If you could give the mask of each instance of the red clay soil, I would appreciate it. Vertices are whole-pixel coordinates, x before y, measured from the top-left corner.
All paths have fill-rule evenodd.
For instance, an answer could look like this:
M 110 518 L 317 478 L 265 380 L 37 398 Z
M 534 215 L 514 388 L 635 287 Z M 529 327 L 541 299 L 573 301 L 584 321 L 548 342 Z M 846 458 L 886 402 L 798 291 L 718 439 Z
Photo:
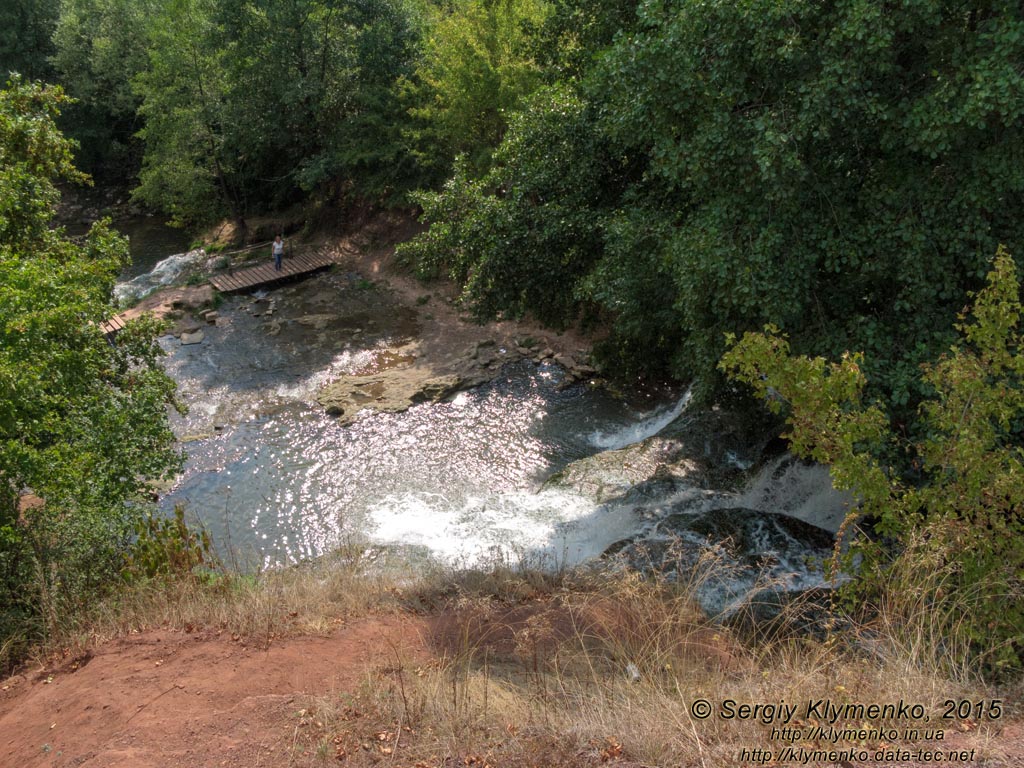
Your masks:
M 122 638 L 99 646 L 88 656 L 56 668 L 29 672 L 0 682 L 0 768 L 68 767 L 105 768 L 245 768 L 349 764 L 345 754 L 317 754 L 303 715 L 317 697 L 330 697 L 341 711 L 349 695 L 356 697 L 376 672 L 401 664 L 426 665 L 444 646 L 452 616 L 427 619 L 406 615 L 362 619 L 340 627 L 327 637 L 290 637 L 277 640 L 264 649 L 233 638 L 230 634 L 191 634 L 180 631 L 157 630 Z M 951 732 L 943 748 L 974 749 L 990 757 L 962 764 L 987 768 L 1019 768 L 1024 765 L 1024 729 L 1016 719 L 987 734 Z M 640 768 L 635 762 L 598 755 L 586 765 L 614 764 L 619 768 Z M 442 761 L 444 765 L 476 765 L 457 759 Z M 871 763 L 875 765 L 922 765 L 917 763 Z M 719 768 L 713 757 L 706 765 Z
M 399 653 L 405 658 L 414 658 L 423 651 L 415 619 L 371 618 L 343 627 L 328 637 L 294 637 L 262 649 L 248 646 L 226 634 L 217 637 L 158 630 L 113 641 L 96 649 L 91 656 L 58 669 L 22 675 L 2 682 L 0 693 L 0 767 L 166 768 L 177 767 L 245 768 L 310 764 L 310 758 L 295 749 L 299 710 L 313 697 L 357 692 L 370 669 Z

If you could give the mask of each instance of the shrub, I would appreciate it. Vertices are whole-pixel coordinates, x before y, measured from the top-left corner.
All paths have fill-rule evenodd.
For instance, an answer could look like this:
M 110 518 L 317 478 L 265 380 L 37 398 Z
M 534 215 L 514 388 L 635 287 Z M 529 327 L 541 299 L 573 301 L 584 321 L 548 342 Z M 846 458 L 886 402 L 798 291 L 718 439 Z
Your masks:
M 909 444 L 888 426 L 888 417 L 878 406 L 865 404 L 862 395 L 866 383 L 862 354 L 846 355 L 839 364 L 790 354 L 788 341 L 770 326 L 764 334 L 747 333 L 725 356 L 720 366 L 733 377 L 752 386 L 774 412 L 788 408 L 791 448 L 798 454 L 830 465 L 836 487 L 855 491 L 860 506 L 850 514 L 868 517 L 881 540 L 860 540 L 857 550 L 867 556 L 854 592 L 870 600 L 912 538 L 920 556 L 923 540 L 933 567 L 952 571 L 944 588 L 983 597 L 964 622 L 976 651 L 984 656 L 992 672 L 1024 667 L 1024 453 L 1021 448 L 1024 400 L 1024 337 L 1019 326 L 1021 304 L 1015 262 L 1000 248 L 985 288 L 976 294 L 970 321 L 961 313 L 960 341 L 937 361 L 923 366 L 922 382 L 932 393 L 921 407 L 923 437 Z M 912 473 L 906 477 L 878 458 L 896 452 L 909 456 Z

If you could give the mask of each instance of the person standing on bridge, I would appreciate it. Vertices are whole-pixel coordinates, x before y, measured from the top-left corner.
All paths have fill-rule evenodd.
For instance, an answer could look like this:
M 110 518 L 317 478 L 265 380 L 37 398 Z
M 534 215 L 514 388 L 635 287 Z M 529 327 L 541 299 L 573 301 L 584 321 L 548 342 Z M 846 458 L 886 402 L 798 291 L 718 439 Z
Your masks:
M 285 245 L 281 235 L 279 233 L 275 238 L 272 247 L 272 253 L 274 260 L 275 270 L 279 272 L 282 268 L 282 261 Z

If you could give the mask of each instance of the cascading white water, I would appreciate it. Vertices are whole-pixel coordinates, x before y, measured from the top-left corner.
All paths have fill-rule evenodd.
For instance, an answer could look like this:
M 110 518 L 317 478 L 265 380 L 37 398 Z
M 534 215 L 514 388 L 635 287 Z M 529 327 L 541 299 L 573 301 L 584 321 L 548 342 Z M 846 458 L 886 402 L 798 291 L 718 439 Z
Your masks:
M 171 255 L 157 263 L 152 270 L 116 285 L 114 291 L 115 300 L 121 305 L 141 299 L 158 289 L 170 285 L 180 278 L 185 271 L 205 261 L 208 256 L 203 249 L 195 249 L 184 253 Z
M 590 434 L 590 443 L 601 450 L 611 450 L 620 449 L 640 442 L 657 434 L 678 418 L 689 405 L 692 395 L 689 388 L 674 404 L 664 405 L 649 413 L 636 416 L 636 421 L 608 431 L 597 430 Z
M 736 500 L 736 506 L 790 516 L 836 533 L 847 515 L 856 505 L 856 500 L 852 493 L 837 491 L 832 484 L 828 468 L 822 465 L 805 463 L 789 454 L 784 454 L 765 466 Z

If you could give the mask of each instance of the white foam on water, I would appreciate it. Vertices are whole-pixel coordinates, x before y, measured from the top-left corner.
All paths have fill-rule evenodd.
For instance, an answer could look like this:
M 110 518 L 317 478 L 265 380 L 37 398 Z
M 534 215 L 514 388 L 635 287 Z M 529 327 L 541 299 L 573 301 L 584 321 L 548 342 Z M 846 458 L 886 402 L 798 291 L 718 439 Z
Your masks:
M 206 260 L 206 252 L 202 249 L 196 249 L 185 253 L 172 255 L 160 261 L 151 271 L 138 276 L 127 282 L 118 283 L 114 289 L 114 296 L 118 303 L 141 299 L 161 287 L 171 284 L 186 270 L 196 264 Z
M 561 564 L 576 563 L 600 554 L 609 545 L 635 528 L 635 519 L 629 511 L 601 508 L 583 497 L 560 490 L 544 490 L 538 493 L 514 491 L 454 500 L 440 494 L 411 492 L 385 498 L 369 507 L 369 536 L 377 543 L 423 546 L 440 559 L 465 565 L 479 564 L 492 558 L 497 553 L 510 560 L 534 557 L 548 558 Z
M 751 460 L 742 458 L 734 451 L 728 449 L 725 453 L 725 461 L 731 466 L 742 471 L 747 471 L 752 467 L 754 462 Z
M 274 392 L 278 397 L 293 400 L 310 400 L 322 388 L 342 375 L 350 374 L 372 363 L 379 349 L 358 349 L 356 350 L 346 350 L 334 356 L 326 366 L 301 377 L 290 383 L 281 383 L 275 387 Z
M 760 511 L 784 514 L 836 533 L 849 511 L 857 505 L 853 494 L 835 489 L 832 484 L 828 467 L 816 464 L 806 464 L 789 454 L 785 454 L 763 468 L 736 500 L 736 505 Z
M 608 432 L 596 431 L 590 435 L 589 441 L 593 446 L 605 450 L 616 450 L 639 442 L 657 434 L 682 414 L 691 400 L 692 393 L 689 388 L 675 404 L 661 407 L 644 416 L 640 417 L 638 421 Z

